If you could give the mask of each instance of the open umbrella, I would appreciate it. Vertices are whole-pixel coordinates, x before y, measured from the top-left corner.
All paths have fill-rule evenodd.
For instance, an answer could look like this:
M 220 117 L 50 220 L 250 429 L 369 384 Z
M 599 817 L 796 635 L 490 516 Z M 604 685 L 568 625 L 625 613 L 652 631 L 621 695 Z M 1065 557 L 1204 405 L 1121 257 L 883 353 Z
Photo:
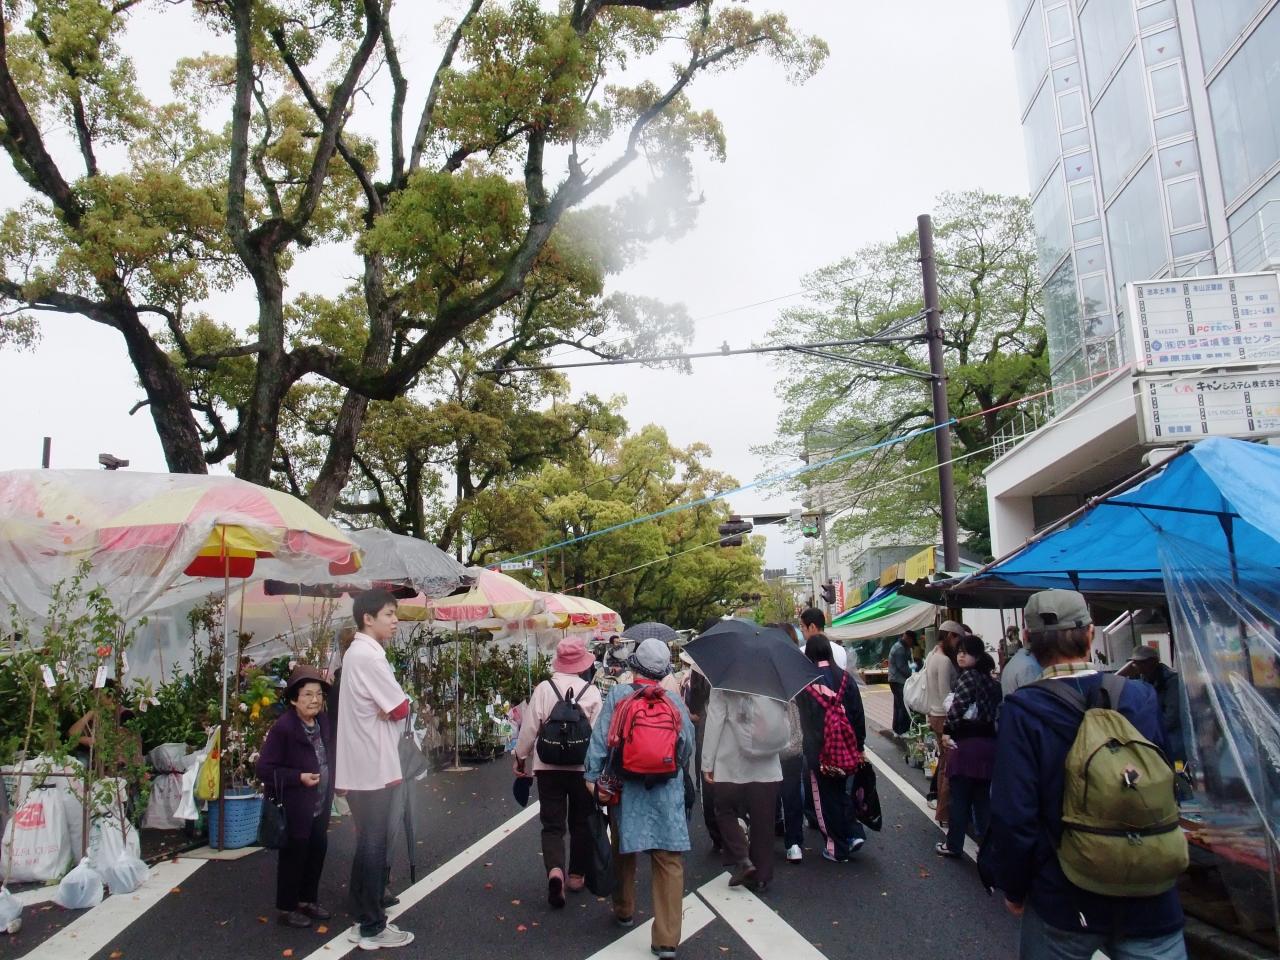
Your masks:
M 679 638 L 679 633 L 668 625 L 657 622 L 650 621 L 637 624 L 627 628 L 621 635 L 623 638 L 639 642 L 648 639 L 656 639 L 667 643 Z
M 684 650 L 715 689 L 758 695 L 785 702 L 791 700 L 803 689 L 821 676 L 821 672 L 796 646 L 788 634 L 776 628 L 768 628 L 740 619 L 728 619 L 720 622 L 688 644 Z
M 386 589 L 399 599 L 408 599 L 420 594 L 427 600 L 451 594 L 472 578 L 462 564 L 430 542 L 376 528 L 351 531 L 350 536 L 363 553 L 361 566 L 357 574 L 336 575 L 321 567 L 299 572 L 294 583 L 268 579 L 266 589 L 268 595 L 338 596 L 344 593 L 352 595 L 373 588 Z

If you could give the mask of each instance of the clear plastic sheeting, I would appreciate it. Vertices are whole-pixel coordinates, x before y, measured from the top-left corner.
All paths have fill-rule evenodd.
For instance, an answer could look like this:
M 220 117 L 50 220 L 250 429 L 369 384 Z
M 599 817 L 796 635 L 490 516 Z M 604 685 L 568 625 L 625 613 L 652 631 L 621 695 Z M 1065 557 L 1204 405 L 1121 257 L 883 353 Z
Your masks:
M 1159 556 L 1165 581 L 1186 708 L 1193 724 L 1187 740 L 1189 767 L 1196 794 L 1182 808 L 1192 845 L 1212 853 L 1242 931 L 1272 939 L 1280 928 L 1280 896 L 1277 889 L 1280 848 L 1280 648 L 1276 633 L 1280 617 L 1280 577 L 1275 569 L 1241 556 L 1160 531 Z M 1223 522 L 1229 526 L 1233 517 L 1224 513 Z
M 320 565 L 333 574 L 354 573 L 360 567 L 360 551 L 348 536 L 294 497 L 229 477 L 106 471 L 31 470 L 0 472 L 0 608 L 0 617 L 7 619 L 9 604 L 16 606 L 20 617 L 35 622 L 45 616 L 55 585 L 69 581 L 86 561 L 89 566 L 86 588 L 101 587 L 124 619 L 132 619 L 155 605 L 158 599 L 183 576 L 243 578 L 252 575 L 260 557 L 273 557 L 279 571 Z

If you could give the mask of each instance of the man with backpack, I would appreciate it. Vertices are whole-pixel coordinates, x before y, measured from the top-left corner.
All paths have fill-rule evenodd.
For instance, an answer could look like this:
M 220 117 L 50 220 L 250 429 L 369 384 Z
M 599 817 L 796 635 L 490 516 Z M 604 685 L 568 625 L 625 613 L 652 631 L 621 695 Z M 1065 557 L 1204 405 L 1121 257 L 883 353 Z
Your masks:
M 567 637 L 559 642 L 552 665 L 552 677 L 536 686 L 524 717 L 514 753 L 517 775 L 536 777 L 540 807 L 542 852 L 547 875 L 548 903 L 557 910 L 566 906 L 565 891 L 580 892 L 585 884 L 585 873 L 591 853 L 588 821 L 593 801 L 582 777 L 594 722 L 602 706 L 601 693 L 589 679 L 596 661 L 580 637 Z M 569 838 L 568 874 L 566 879 L 564 841 L 567 823 Z
M 1050 590 L 1031 596 L 1025 611 L 1029 650 L 1044 667 L 1041 679 L 1019 689 L 1005 700 L 1000 715 L 991 803 L 996 812 L 978 862 L 985 883 L 1003 890 L 1009 911 L 1022 918 L 1020 957 L 1024 960 L 1089 960 L 1098 949 L 1114 960 L 1185 960 L 1183 917 L 1175 885 L 1187 862 L 1186 840 L 1180 829 L 1172 771 L 1163 753 L 1164 739 L 1154 691 L 1145 684 L 1099 673 L 1089 661 L 1094 629 L 1084 597 L 1074 591 Z
M 627 929 L 634 924 L 636 855 L 646 851 L 650 855 L 653 910 L 651 949 L 658 958 L 674 958 L 681 938 L 682 905 L 684 894 L 683 853 L 690 849 L 683 773 L 694 748 L 694 727 L 683 704 L 660 685 L 670 670 L 670 652 L 665 643 L 652 638 L 642 641 L 628 661 L 634 681 L 611 689 L 594 728 L 584 776 L 592 792 L 617 778 L 620 782 L 620 798 L 610 814 L 617 882 L 612 898 L 615 923 Z

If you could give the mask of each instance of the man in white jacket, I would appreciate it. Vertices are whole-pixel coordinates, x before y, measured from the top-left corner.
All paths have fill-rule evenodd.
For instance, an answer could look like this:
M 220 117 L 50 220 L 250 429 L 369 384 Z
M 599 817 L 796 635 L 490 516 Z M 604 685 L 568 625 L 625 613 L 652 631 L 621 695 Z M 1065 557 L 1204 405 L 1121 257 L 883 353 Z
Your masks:
M 555 765 L 544 761 L 538 748 L 539 736 L 558 703 L 575 703 L 593 727 L 602 705 L 600 690 L 591 682 L 589 675 L 596 661 L 581 637 L 567 637 L 558 644 L 552 666 L 553 676 L 536 687 L 522 721 L 515 751 L 516 772 L 518 776 L 536 776 L 540 808 L 542 850 L 548 881 L 548 902 L 556 909 L 565 907 L 565 889 L 575 893 L 584 889 L 584 872 L 591 855 L 588 821 L 592 800 L 583 778 L 584 763 Z M 566 822 L 569 835 L 569 856 L 567 882 L 565 871 L 565 844 Z M 590 738 L 588 729 L 581 751 L 584 761 Z

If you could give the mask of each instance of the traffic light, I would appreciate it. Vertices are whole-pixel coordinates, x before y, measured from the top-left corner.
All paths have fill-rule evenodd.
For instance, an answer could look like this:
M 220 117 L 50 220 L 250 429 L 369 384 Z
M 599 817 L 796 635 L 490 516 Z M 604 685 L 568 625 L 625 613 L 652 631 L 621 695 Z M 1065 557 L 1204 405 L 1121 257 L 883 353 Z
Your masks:
M 801 517 L 800 525 L 803 536 L 807 538 L 816 538 L 820 536 L 819 517 L 817 514 L 806 514 Z
M 829 605 L 834 605 L 836 602 L 836 587 L 834 581 L 827 581 L 821 585 L 820 589 L 823 602 Z
M 718 525 L 718 532 L 721 538 L 719 547 L 739 547 L 743 545 L 743 536 L 753 531 L 753 523 L 745 521 L 738 515 L 732 515 L 727 522 Z

